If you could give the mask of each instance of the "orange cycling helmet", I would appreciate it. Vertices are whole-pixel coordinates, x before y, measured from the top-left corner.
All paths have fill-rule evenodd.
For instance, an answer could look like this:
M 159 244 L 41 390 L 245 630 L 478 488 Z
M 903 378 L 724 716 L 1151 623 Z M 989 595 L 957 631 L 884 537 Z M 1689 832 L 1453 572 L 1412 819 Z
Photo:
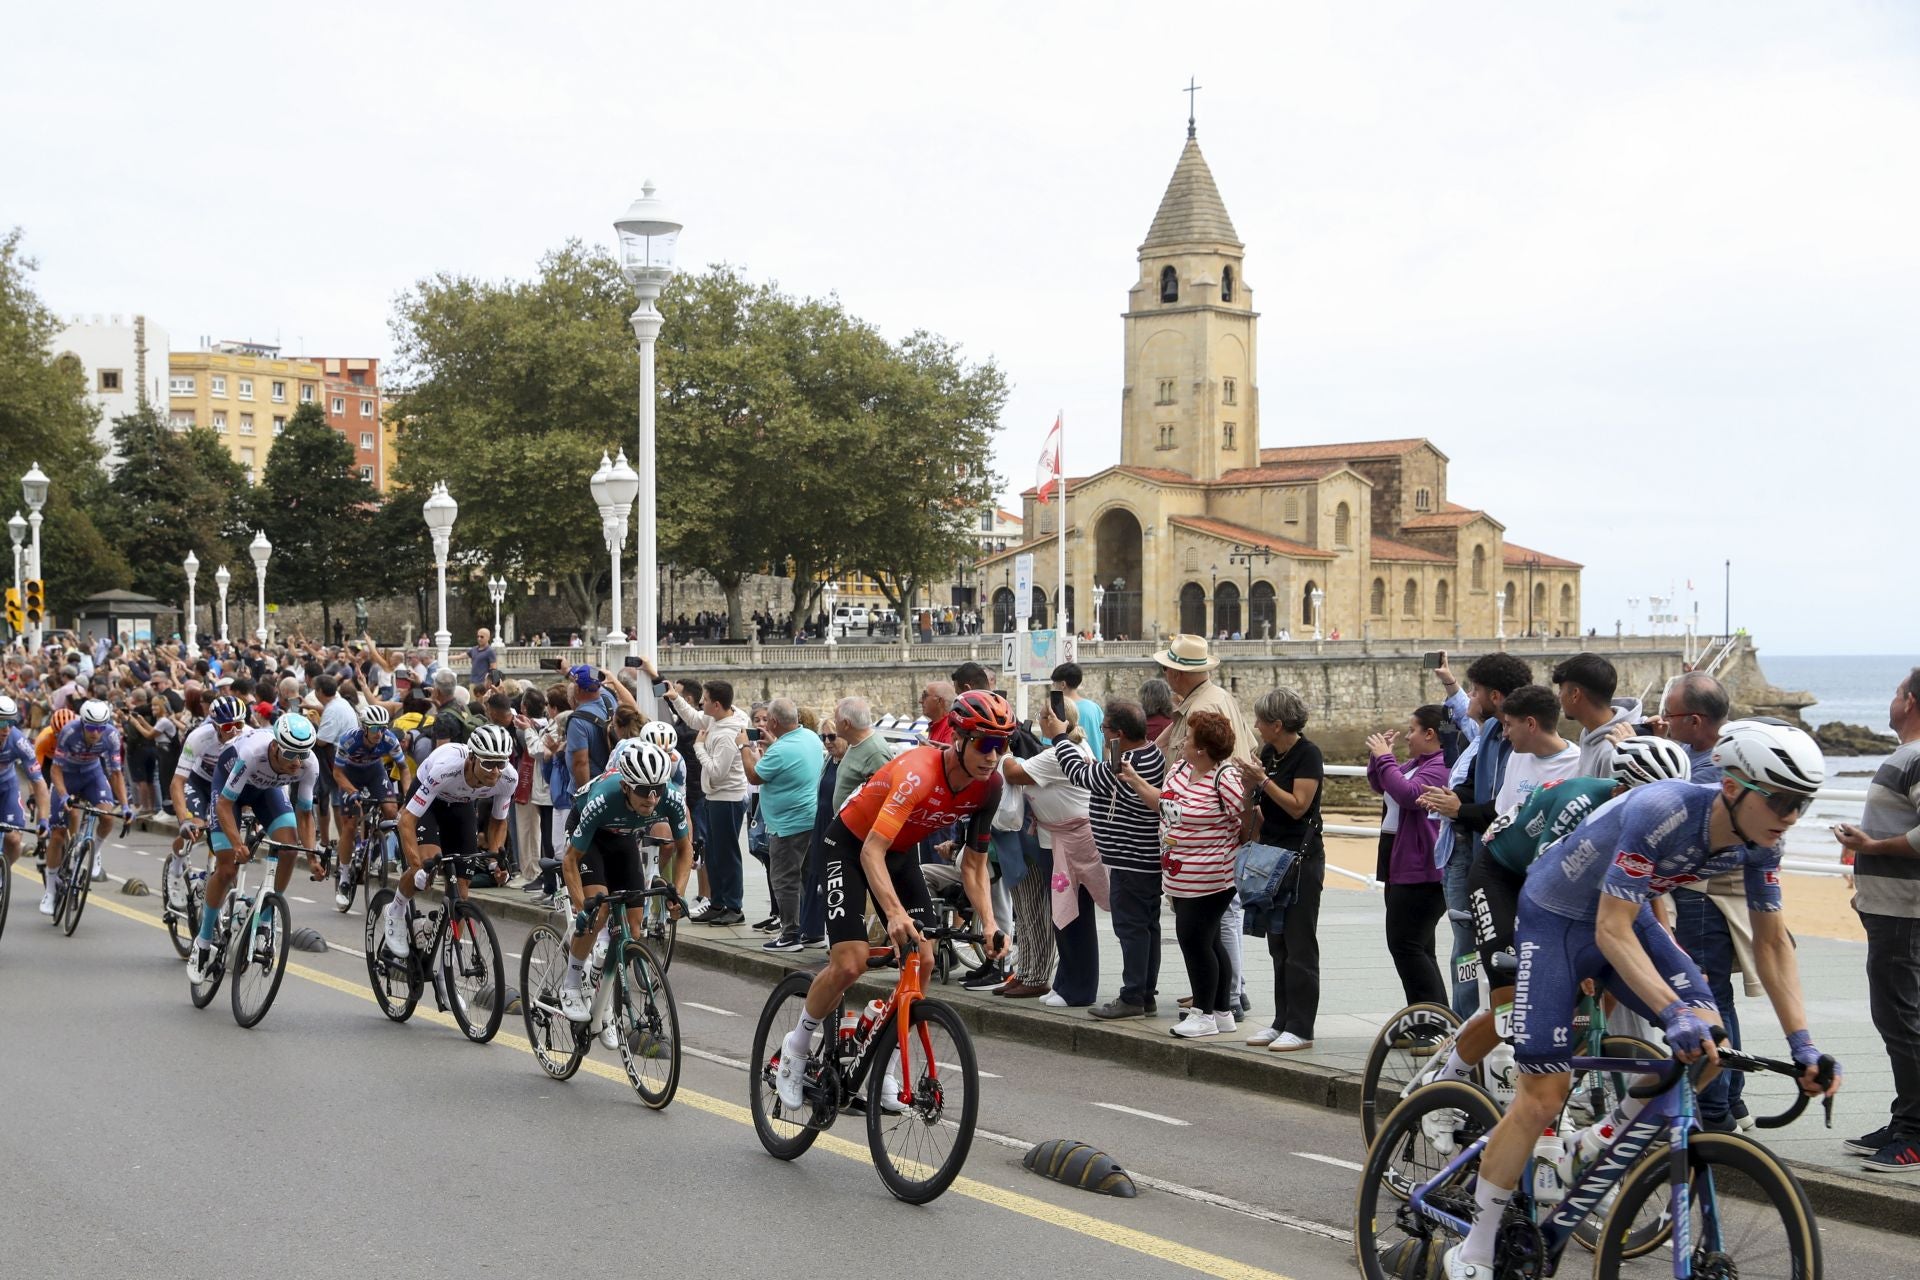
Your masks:
M 75 712 L 69 709 L 61 709 L 54 712 L 51 719 L 51 727 L 57 732 L 77 718 Z
M 958 698 L 949 715 L 949 723 L 957 734 L 1001 736 L 1011 734 L 1018 725 L 1005 699 L 996 693 L 983 690 L 969 690 Z

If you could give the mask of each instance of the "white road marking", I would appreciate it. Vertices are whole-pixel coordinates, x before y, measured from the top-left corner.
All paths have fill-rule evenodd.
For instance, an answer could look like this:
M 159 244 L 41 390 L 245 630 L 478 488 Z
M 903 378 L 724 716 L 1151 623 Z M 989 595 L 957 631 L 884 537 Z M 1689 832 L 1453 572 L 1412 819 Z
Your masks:
M 329 942 L 328 946 L 330 950 L 357 956 L 364 960 L 366 953 L 362 949 Z
M 958 1072 L 962 1068 L 957 1064 L 936 1060 L 936 1065 L 944 1069 Z M 979 1077 L 985 1079 L 997 1079 L 1002 1077 L 996 1073 L 989 1072 L 982 1070 L 975 1071 Z
M 1177 1127 L 1190 1127 L 1190 1122 L 1150 1111 L 1142 1110 L 1119 1104 L 1104 1102 L 1095 1102 L 1094 1106 L 1147 1119 Z
M 314 905 L 316 900 L 296 894 L 287 895 L 293 900 L 302 903 L 310 905 Z
M 745 1060 L 738 1059 L 700 1049 L 683 1043 L 681 1047 L 681 1053 L 721 1065 L 744 1071 L 750 1069 L 750 1063 Z
M 726 1017 L 733 1018 L 740 1017 L 738 1013 L 714 1006 L 694 1001 L 680 1001 L 686 1006 Z
M 1292 1152 L 1297 1157 L 1318 1162 L 1348 1170 L 1358 1172 L 1364 1171 L 1364 1166 L 1359 1163 L 1316 1153 L 1302 1152 Z
M 509 951 L 503 952 L 506 957 L 516 960 L 519 960 L 523 958 L 520 953 L 516 953 Z

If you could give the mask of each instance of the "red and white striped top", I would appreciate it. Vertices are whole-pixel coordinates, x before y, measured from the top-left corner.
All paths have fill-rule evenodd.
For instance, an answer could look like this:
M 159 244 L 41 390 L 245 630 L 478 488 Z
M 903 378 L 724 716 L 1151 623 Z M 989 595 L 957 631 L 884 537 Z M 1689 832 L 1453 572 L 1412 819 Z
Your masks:
M 1171 897 L 1203 897 L 1232 886 L 1244 796 L 1244 781 L 1239 771 L 1228 764 L 1201 774 L 1183 759 L 1170 773 L 1160 795 L 1160 829 L 1164 891 Z

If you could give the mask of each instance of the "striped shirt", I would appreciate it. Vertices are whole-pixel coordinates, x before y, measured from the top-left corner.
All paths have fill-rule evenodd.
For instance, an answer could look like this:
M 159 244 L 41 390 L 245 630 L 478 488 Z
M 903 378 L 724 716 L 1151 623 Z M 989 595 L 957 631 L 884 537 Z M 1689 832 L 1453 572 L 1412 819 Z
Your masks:
M 1097 848 L 1105 865 L 1113 870 L 1158 874 L 1162 869 L 1158 810 L 1147 805 L 1106 763 L 1089 759 L 1084 749 L 1073 741 L 1062 741 L 1052 749 L 1070 782 L 1090 792 L 1088 811 Z M 1152 743 L 1123 754 L 1149 786 L 1161 787 L 1166 773 L 1165 757 Z
M 1903 839 L 1914 854 L 1860 854 L 1854 866 L 1857 910 L 1864 914 L 1920 919 L 1920 855 L 1920 822 L 1920 738 L 1902 744 L 1878 769 L 1870 785 L 1860 827 L 1873 839 Z
M 1164 891 L 1171 897 L 1203 897 L 1231 887 L 1245 794 L 1243 777 L 1229 764 L 1198 775 L 1185 759 L 1173 768 L 1160 795 L 1160 829 Z

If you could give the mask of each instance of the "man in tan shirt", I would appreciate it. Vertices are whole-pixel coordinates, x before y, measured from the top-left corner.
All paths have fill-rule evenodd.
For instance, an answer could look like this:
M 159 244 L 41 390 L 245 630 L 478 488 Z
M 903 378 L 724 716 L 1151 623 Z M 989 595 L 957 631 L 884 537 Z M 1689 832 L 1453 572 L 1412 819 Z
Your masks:
M 1256 743 L 1245 717 L 1232 694 L 1211 679 L 1209 673 L 1218 666 L 1219 660 L 1209 655 L 1206 640 L 1201 636 L 1178 634 L 1171 637 L 1167 649 L 1154 655 L 1154 660 L 1163 670 L 1164 677 L 1179 701 L 1173 718 L 1156 741 L 1171 766 L 1177 762 L 1187 737 L 1187 719 L 1195 711 L 1212 710 L 1226 717 L 1234 730 L 1236 755 L 1251 755 L 1255 749 Z

